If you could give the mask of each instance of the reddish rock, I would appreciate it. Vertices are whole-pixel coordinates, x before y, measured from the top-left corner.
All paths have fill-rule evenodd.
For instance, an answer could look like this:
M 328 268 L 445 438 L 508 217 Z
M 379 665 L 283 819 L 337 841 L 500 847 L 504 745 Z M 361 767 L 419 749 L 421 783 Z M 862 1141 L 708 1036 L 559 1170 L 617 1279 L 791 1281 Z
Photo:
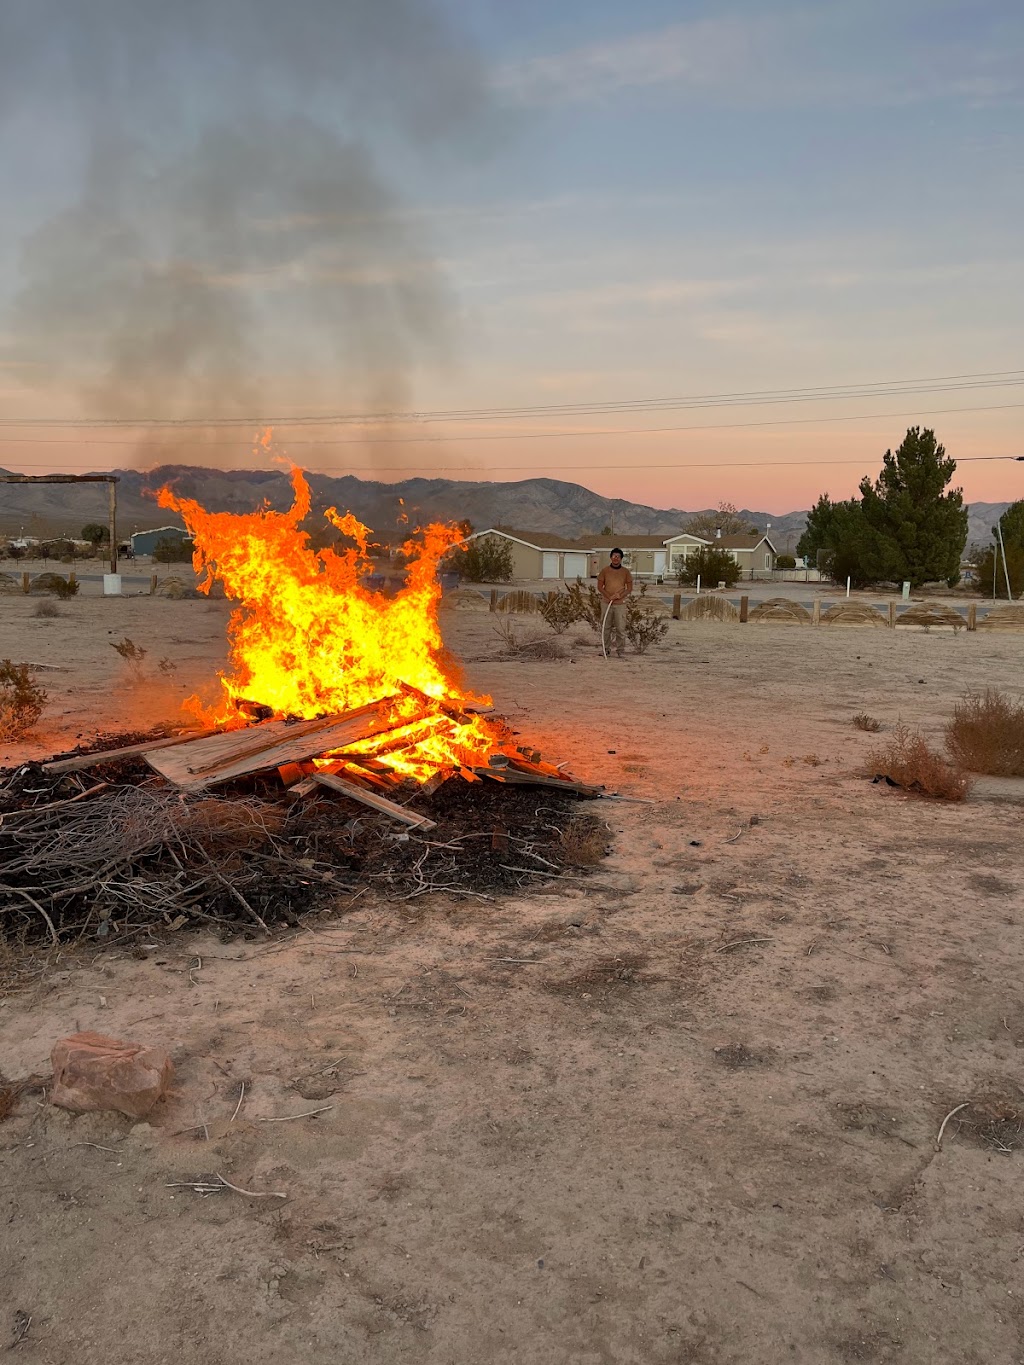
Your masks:
M 52 1049 L 53 1083 L 50 1098 L 53 1104 L 75 1111 L 96 1111 L 115 1110 L 135 1118 L 144 1118 L 168 1089 L 173 1069 L 169 1055 L 163 1050 L 125 1042 L 92 1032 L 84 1032 L 59 1040 Z

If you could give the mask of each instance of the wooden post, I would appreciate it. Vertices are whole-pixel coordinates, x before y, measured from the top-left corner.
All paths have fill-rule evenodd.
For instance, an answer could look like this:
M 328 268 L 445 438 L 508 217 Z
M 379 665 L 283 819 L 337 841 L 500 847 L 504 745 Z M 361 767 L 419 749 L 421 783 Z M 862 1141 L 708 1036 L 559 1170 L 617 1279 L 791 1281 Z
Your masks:
M 110 548 L 110 574 L 117 574 L 117 539 L 116 516 L 116 482 L 112 481 L 109 484 L 109 526 Z
M 680 619 L 681 613 L 681 593 L 677 593 L 673 595 L 672 606 L 672 617 L 677 620 Z
M 77 576 L 75 570 L 71 569 L 68 574 L 68 581 L 69 587 L 73 590 L 77 582 Z
M 151 574 L 150 581 L 150 595 L 154 595 L 156 591 L 158 582 L 158 577 L 155 572 Z
M 740 623 L 747 623 L 748 619 L 749 601 L 749 597 L 743 594 L 740 599 L 739 616 Z
M 816 597 L 813 603 L 812 612 L 812 624 L 816 626 L 820 625 L 821 603 L 821 599 Z
M 967 617 L 967 631 L 975 631 L 977 627 L 977 603 L 973 601 L 968 604 Z
M 492 588 L 490 592 L 490 602 L 489 609 L 492 613 L 497 611 L 498 597 L 498 593 L 497 589 Z
M 22 576 L 22 590 L 25 595 L 29 594 L 30 588 L 30 576 L 27 571 L 23 571 Z
M 890 600 L 888 607 L 888 624 L 890 628 L 895 629 L 896 621 L 896 604 L 895 600 Z

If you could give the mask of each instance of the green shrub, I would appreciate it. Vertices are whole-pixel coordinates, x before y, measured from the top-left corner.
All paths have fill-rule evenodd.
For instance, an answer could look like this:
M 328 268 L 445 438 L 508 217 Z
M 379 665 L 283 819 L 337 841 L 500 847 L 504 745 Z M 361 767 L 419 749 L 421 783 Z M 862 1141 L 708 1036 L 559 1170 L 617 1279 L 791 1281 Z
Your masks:
M 724 582 L 729 589 L 735 585 L 740 575 L 740 567 L 729 552 L 716 546 L 706 546 L 701 548 L 686 558 L 678 570 L 677 577 L 680 585 L 694 585 L 699 575 L 703 587 L 715 587 L 720 582 Z
M 462 578 L 472 582 L 508 582 L 512 580 L 514 571 L 514 562 L 512 546 L 507 540 L 484 536 L 467 541 L 450 553 L 445 567 L 460 574 Z
M 600 633 L 603 625 L 604 603 L 596 587 L 592 584 L 584 584 L 582 579 L 577 578 L 575 583 L 569 586 L 568 593 L 573 602 L 576 620 L 586 622 L 595 633 Z
M 155 562 L 166 564 L 192 562 L 194 550 L 194 543 L 191 539 L 163 538 L 156 543 L 153 552 L 152 557 Z
M 786 554 L 776 556 L 775 567 L 782 570 L 792 570 L 796 568 L 796 560 L 794 556 Z
M 646 585 L 642 585 L 639 596 L 631 595 L 625 602 L 626 611 L 625 634 L 631 646 L 637 654 L 643 654 L 651 644 L 659 642 L 667 634 L 669 627 L 667 620 L 648 609 L 643 599 L 646 593 Z

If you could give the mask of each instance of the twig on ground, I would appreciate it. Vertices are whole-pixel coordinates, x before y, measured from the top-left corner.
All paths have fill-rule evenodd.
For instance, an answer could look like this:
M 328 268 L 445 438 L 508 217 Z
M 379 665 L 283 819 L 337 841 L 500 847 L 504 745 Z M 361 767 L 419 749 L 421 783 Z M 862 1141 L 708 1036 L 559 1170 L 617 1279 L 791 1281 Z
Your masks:
M 19 1309 L 15 1314 L 14 1321 L 15 1335 L 7 1349 L 11 1350 L 16 1347 L 26 1338 L 32 1322 L 32 1315 Z
M 770 937 L 763 937 L 761 938 L 752 938 L 744 940 L 736 940 L 726 944 L 722 945 L 714 950 L 717 953 L 725 952 L 743 946 L 769 943 L 775 941 Z
M 243 1103 L 245 1095 L 245 1083 L 243 1080 L 240 1084 L 240 1094 L 235 1109 L 229 1122 L 234 1122 L 238 1115 Z
M 746 1282 L 738 1279 L 736 1283 L 750 1292 L 759 1298 L 766 1299 L 765 1295 Z
M 333 1109 L 334 1105 L 328 1105 L 317 1109 L 293 1115 L 286 1116 L 261 1118 L 257 1121 L 264 1122 L 284 1122 L 318 1115 Z
M 107 1147 L 93 1142 L 85 1141 L 70 1144 L 70 1147 L 75 1147 L 86 1146 L 95 1148 L 107 1152 L 118 1154 L 118 1149 Z
M 957 1106 L 948 1113 L 943 1120 L 938 1132 L 935 1143 L 936 1151 L 941 1150 L 941 1145 L 942 1139 L 946 1126 L 950 1119 L 962 1110 L 968 1107 L 970 1102 L 964 1102 Z
M 225 1187 L 235 1192 L 248 1197 L 257 1198 L 288 1198 L 287 1194 L 283 1192 L 256 1192 L 247 1190 L 228 1181 L 222 1174 L 218 1173 L 217 1177 Z
M 212 1180 L 201 1179 L 197 1181 L 167 1182 L 166 1188 L 189 1188 L 198 1193 L 205 1194 L 217 1193 L 224 1189 L 228 1189 L 245 1196 L 255 1198 L 289 1198 L 285 1192 L 258 1192 L 247 1190 L 230 1182 L 221 1174 L 217 1173 L 215 1178 L 219 1185 Z
M 745 831 L 743 827 L 741 827 L 736 834 L 732 837 L 723 841 L 726 844 L 732 844 L 740 839 Z
M 488 959 L 493 962 L 509 963 L 523 965 L 530 965 L 539 963 L 544 960 L 539 958 L 525 959 L 521 959 L 509 957 L 497 957 L 499 958 Z

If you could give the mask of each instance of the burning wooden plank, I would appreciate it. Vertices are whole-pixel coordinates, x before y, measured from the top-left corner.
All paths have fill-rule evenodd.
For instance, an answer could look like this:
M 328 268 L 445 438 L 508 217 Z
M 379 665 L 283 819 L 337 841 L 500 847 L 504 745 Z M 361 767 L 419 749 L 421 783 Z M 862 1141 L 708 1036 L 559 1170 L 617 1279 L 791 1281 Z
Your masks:
M 174 749 L 145 755 L 147 763 L 164 777 L 185 789 L 199 789 L 292 762 L 300 762 L 376 734 L 384 734 L 409 723 L 409 718 L 396 719 L 390 714 L 391 698 L 338 715 L 307 722 L 267 722 L 253 729 L 221 733 L 201 738 Z
M 311 780 L 318 785 L 340 794 L 387 815 L 413 828 L 425 831 L 436 827 L 436 822 L 397 804 L 378 794 L 358 786 L 340 773 L 318 772 Z

